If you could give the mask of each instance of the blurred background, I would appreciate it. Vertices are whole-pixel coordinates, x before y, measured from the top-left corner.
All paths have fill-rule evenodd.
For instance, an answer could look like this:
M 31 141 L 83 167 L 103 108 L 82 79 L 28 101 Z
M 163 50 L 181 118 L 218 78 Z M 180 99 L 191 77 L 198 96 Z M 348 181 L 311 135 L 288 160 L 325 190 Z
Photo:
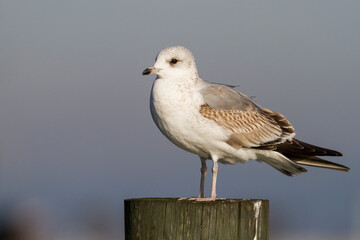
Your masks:
M 219 165 L 218 196 L 229 198 L 257 198 L 270 200 L 270 239 L 360 239 L 360 162 L 357 155 L 360 115 L 359 107 L 360 75 L 360 2 L 327 0 L 303 1 L 283 0 L 263 1 L 136 1 L 46 0 L 20 1 L 0 0 L 0 239 L 21 240 L 124 239 L 123 200 L 128 198 L 147 197 L 188 197 L 197 195 L 200 181 L 200 161 L 196 156 L 179 149 L 162 136 L 151 119 L 149 108 L 149 96 L 154 76 L 141 76 L 142 70 L 153 65 L 156 54 L 163 48 L 174 45 L 183 45 L 192 51 L 196 59 L 200 77 L 208 81 L 239 85 L 238 90 L 254 98 L 261 106 L 283 113 L 295 127 L 299 139 L 321 146 L 338 150 L 344 154 L 343 158 L 330 159 L 350 167 L 351 171 L 346 173 L 309 167 L 306 174 L 290 178 L 268 166 L 257 162 L 233 165 Z M 205 193 L 210 194 L 210 182 L 208 178 Z

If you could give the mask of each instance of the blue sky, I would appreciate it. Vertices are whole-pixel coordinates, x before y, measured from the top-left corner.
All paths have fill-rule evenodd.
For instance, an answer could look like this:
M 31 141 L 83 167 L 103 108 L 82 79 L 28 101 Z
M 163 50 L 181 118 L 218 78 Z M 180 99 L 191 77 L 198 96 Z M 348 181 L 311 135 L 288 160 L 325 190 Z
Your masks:
M 239 85 L 238 90 L 250 96 L 256 96 L 255 100 L 262 106 L 283 113 L 294 126 L 299 139 L 321 146 L 341 151 L 345 157 L 334 160 L 351 168 L 351 172 L 345 173 L 308 167 L 308 173 L 292 178 L 286 177 L 267 165 L 254 162 L 229 166 L 219 165 L 218 196 L 233 198 L 261 198 L 270 200 L 273 231 L 322 233 L 349 236 L 360 229 L 360 198 L 359 177 L 360 163 L 357 152 L 360 116 L 359 108 L 360 72 L 360 18 L 358 1 L 231 1 L 227 3 L 214 1 L 190 1 L 172 2 L 155 0 L 151 2 L 145 1 L 0 1 L 0 203 L 3 207 L 10 202 L 21 202 L 34 199 L 48 207 L 61 222 L 71 218 L 75 207 L 91 199 L 101 202 L 114 212 L 114 218 L 122 224 L 122 202 L 124 198 L 145 197 L 183 197 L 197 195 L 200 176 L 200 162 L 197 157 L 174 146 L 159 132 L 151 118 L 149 110 L 149 94 L 154 77 L 141 77 L 142 70 L 153 65 L 157 52 L 163 48 L 174 45 L 183 45 L 192 51 L 196 59 L 200 77 L 208 81 Z M 205 189 L 209 195 L 210 187 L 208 183 Z

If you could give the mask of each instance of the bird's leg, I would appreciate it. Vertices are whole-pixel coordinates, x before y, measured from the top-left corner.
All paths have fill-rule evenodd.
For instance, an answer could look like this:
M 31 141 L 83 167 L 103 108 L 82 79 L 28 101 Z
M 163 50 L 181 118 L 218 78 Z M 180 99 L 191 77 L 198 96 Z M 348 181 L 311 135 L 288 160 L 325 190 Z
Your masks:
M 204 193 L 204 187 L 206 172 L 207 169 L 206 164 L 206 159 L 201 158 L 202 167 L 201 170 L 202 175 L 201 176 L 200 189 L 200 193 L 198 197 L 196 198 L 181 198 L 178 200 L 186 200 L 205 201 L 215 201 L 216 199 L 216 185 L 217 181 L 218 165 L 217 159 L 213 159 L 212 176 L 212 186 L 211 197 L 209 198 L 205 198 Z
M 213 163 L 212 174 L 212 188 L 211 197 L 209 198 L 201 197 L 195 198 L 191 198 L 187 200 L 205 201 L 215 201 L 216 199 L 216 184 L 217 180 L 218 166 L 217 160 L 213 160 L 214 165 Z M 204 177 L 205 179 L 205 176 Z
M 205 180 L 207 169 L 206 162 L 206 158 L 204 158 L 200 157 L 201 163 L 201 176 L 200 187 L 200 191 L 198 197 L 184 198 L 179 198 L 179 200 L 188 200 L 205 201 L 209 198 L 205 198 L 204 189 L 205 184 Z
M 206 159 L 201 157 L 200 159 L 201 161 L 201 175 L 200 188 L 200 192 L 198 198 L 205 198 L 204 189 L 206 173 L 207 172 Z
M 211 200 L 215 200 L 217 195 L 216 194 L 216 188 L 217 178 L 218 168 L 218 164 L 216 160 L 213 160 L 212 177 L 212 187 L 211 196 Z

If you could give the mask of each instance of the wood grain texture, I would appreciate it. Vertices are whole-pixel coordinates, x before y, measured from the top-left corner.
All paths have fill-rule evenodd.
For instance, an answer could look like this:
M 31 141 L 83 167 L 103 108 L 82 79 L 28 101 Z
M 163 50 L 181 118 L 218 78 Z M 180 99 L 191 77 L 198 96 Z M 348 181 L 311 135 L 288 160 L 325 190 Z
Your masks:
M 128 240 L 241 240 L 265 240 L 269 239 L 269 200 L 241 199 L 232 199 L 218 200 L 211 202 L 200 202 L 189 200 L 179 200 L 175 198 L 143 198 L 141 199 L 128 199 L 124 201 L 125 207 L 125 239 Z

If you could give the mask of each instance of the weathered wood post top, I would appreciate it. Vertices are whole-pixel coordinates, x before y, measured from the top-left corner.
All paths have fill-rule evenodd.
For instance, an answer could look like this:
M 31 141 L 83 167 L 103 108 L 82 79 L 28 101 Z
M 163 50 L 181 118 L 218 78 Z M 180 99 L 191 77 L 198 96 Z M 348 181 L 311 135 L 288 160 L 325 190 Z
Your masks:
M 126 240 L 211 240 L 265 240 L 269 239 L 269 200 L 247 199 L 219 199 L 215 201 L 206 201 L 180 200 L 177 198 L 141 198 L 139 199 L 128 199 L 124 201 L 125 207 L 125 232 Z

